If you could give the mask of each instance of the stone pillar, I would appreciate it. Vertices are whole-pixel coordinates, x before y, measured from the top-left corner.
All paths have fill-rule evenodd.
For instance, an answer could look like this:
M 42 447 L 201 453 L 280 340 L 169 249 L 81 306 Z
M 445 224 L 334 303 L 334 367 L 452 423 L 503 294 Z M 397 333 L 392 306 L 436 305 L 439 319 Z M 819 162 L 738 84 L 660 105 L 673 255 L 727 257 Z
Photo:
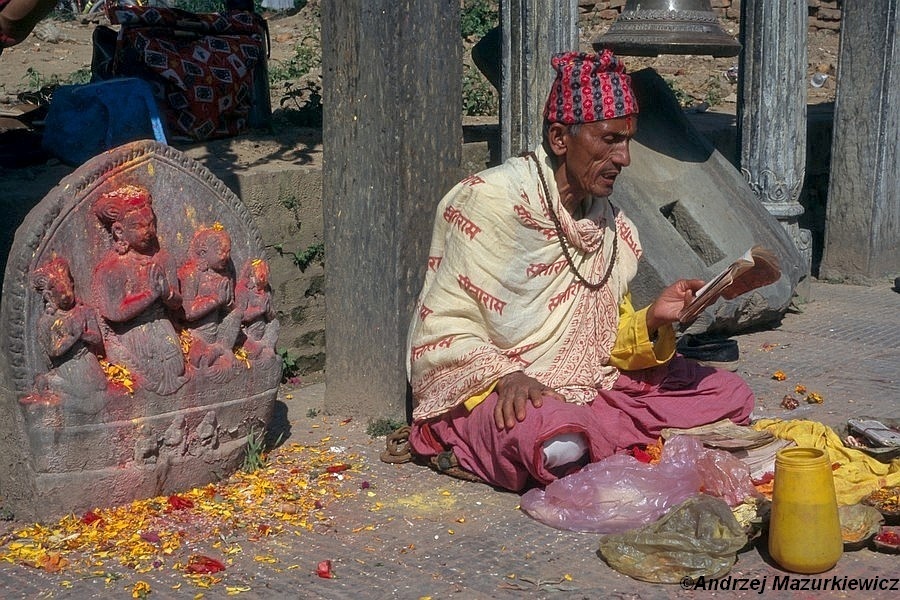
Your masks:
M 322 2 L 324 141 L 323 203 L 326 272 L 326 410 L 331 413 L 390 418 L 405 417 L 407 390 L 405 363 L 406 336 L 414 304 L 423 280 L 435 209 L 440 198 L 460 177 L 462 137 L 462 45 L 459 38 L 459 0 L 344 0 Z
M 742 45 L 738 113 L 738 142 L 741 154 L 741 171 L 757 198 L 788 232 L 805 260 L 807 274 L 810 270 L 812 254 L 810 231 L 799 227 L 798 220 L 805 208 L 798 202 L 805 176 L 807 127 L 806 122 L 807 92 L 807 0 L 744 0 L 742 4 L 741 25 L 741 41 Z
M 577 0 L 500 0 L 502 62 L 500 100 L 501 160 L 538 146 L 542 135 L 542 112 L 553 76 L 549 59 L 556 52 L 578 49 Z
M 827 205 L 824 252 L 819 274 L 822 278 L 865 279 L 900 274 L 900 158 L 900 44 L 898 26 L 900 19 L 900 0 L 856 0 L 843 3 L 837 94 L 834 118 L 834 137 Z

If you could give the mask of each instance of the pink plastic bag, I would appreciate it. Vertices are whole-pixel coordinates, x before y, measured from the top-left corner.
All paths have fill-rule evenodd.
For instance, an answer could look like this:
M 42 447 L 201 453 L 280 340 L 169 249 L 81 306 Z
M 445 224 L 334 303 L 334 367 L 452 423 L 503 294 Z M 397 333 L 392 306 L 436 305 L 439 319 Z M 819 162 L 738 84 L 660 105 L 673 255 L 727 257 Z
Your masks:
M 720 497 L 732 506 L 757 493 L 751 482 L 747 465 L 725 451 L 706 449 L 695 439 L 685 436 L 676 436 L 665 443 L 659 464 L 653 465 L 642 463 L 627 455 L 616 455 L 588 465 L 580 471 L 553 482 L 544 489 L 532 489 L 522 496 L 520 506 L 529 516 L 554 528 L 581 532 L 614 533 L 626 531 L 657 520 L 672 507 L 701 492 Z

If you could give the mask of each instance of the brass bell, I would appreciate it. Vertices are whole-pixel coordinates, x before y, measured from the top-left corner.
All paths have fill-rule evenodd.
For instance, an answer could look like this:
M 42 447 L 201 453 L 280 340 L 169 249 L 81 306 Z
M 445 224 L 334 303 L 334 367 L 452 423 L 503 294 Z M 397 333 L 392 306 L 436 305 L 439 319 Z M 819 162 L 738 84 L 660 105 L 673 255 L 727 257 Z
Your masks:
M 608 48 L 621 55 L 642 56 L 656 56 L 660 54 L 697 55 L 711 55 L 715 57 L 730 57 L 738 55 L 742 46 L 722 28 L 708 0 L 627 0 L 621 13 L 605 34 L 598 37 L 592 44 L 596 52 Z

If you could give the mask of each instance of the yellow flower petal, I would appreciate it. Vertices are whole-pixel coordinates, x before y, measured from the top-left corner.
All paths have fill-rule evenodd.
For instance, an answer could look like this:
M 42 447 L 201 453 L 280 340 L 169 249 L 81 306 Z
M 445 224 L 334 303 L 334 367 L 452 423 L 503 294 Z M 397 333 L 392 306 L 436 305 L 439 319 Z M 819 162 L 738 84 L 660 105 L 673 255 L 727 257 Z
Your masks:
M 249 591 L 252 589 L 247 586 L 226 586 L 226 591 L 228 595 L 236 595 L 243 592 Z

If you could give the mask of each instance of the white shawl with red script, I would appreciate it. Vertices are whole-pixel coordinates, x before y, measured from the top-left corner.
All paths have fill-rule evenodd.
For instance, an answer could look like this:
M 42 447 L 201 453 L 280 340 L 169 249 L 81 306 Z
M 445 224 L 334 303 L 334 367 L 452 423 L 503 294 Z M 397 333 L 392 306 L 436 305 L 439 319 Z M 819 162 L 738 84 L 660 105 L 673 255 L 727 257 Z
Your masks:
M 613 247 L 613 223 L 618 234 L 617 259 L 607 284 L 595 291 L 577 281 L 565 258 L 546 204 L 535 161 L 521 156 L 460 182 L 439 202 L 426 275 L 409 333 L 407 365 L 414 398 L 414 418 L 420 420 L 438 416 L 483 391 L 503 375 L 521 370 L 563 394 L 570 402 L 587 403 L 595 398 L 597 388 L 610 389 L 619 372 L 607 364 L 617 333 L 619 304 L 636 272 L 641 248 L 634 224 L 603 197 L 585 201 L 578 221 L 561 207 L 548 155 L 540 147 L 536 152 L 573 259 L 580 273 L 590 282 L 599 282 L 607 270 Z

